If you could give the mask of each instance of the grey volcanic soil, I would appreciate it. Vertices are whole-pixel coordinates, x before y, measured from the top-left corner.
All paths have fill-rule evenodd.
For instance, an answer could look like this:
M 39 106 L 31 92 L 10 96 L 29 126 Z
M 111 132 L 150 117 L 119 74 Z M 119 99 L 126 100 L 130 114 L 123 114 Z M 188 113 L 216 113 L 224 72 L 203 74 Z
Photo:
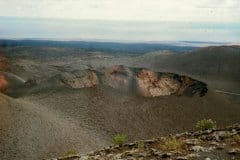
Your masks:
M 129 136 L 129 140 L 144 139 L 191 129 L 199 119 L 211 117 L 216 120 L 220 126 L 240 121 L 239 113 L 240 111 L 239 107 L 223 100 L 219 100 L 217 95 L 210 93 L 206 96 L 201 98 L 196 96 L 192 98 L 184 97 L 169 96 L 151 99 L 134 96 L 130 96 L 123 93 L 119 93 L 112 89 L 99 89 L 96 93 L 96 88 L 71 91 L 67 90 L 45 93 L 29 96 L 15 100 L 1 95 L 1 98 L 6 100 L 1 105 L 1 135 L 0 156 L 4 159 L 34 159 L 54 157 L 61 155 L 70 151 L 74 151 L 84 153 L 110 145 L 112 137 L 117 133 L 124 133 Z
M 94 135 L 94 132 L 90 132 L 88 129 L 83 127 L 81 122 L 75 121 L 78 119 L 70 119 L 62 112 L 53 111 L 45 106 L 41 106 L 35 103 L 30 103 L 27 101 L 19 99 L 18 100 L 14 100 L 10 98 L 6 98 L 2 104 L 1 102 L 1 130 L 0 155 L 1 159 L 39 159 L 45 157 L 50 157 L 59 154 L 63 154 L 68 151 L 76 150 L 80 147 L 82 152 L 91 151 L 88 149 L 98 148 L 107 145 L 102 137 Z M 2 95 L 0 99 L 3 99 Z
M 240 122 L 240 112 L 239 103 L 231 100 L 227 96 L 214 91 L 214 86 L 209 86 L 210 90 L 203 98 L 196 95 L 192 97 L 180 96 L 165 96 L 154 98 L 145 98 L 131 93 L 123 92 L 104 86 L 99 86 L 91 88 L 72 89 L 65 86 L 57 85 L 58 81 L 54 78 L 63 72 L 70 72 L 77 70 L 86 69 L 88 65 L 94 69 L 117 64 L 133 67 L 140 66 L 142 67 L 147 66 L 147 62 L 136 65 L 140 57 L 136 56 L 122 55 L 115 56 L 97 52 L 56 58 L 50 57 L 43 60 L 26 55 L 9 57 L 10 64 L 9 71 L 17 75 L 26 80 L 31 77 L 36 80 L 38 85 L 33 89 L 23 88 L 12 85 L 9 91 L 10 95 L 14 95 L 19 98 L 12 98 L 8 96 L 0 94 L 0 155 L 1 159 L 38 159 L 43 158 L 56 157 L 70 151 L 74 151 L 84 153 L 94 150 L 99 149 L 112 143 L 112 137 L 117 133 L 123 133 L 129 135 L 129 140 L 144 139 L 170 134 L 192 129 L 197 121 L 204 118 L 211 118 L 217 121 L 219 126 Z M 23 51 L 23 53 L 29 53 L 28 48 L 14 48 L 12 52 Z M 50 49 L 46 48 L 43 52 L 53 52 L 59 50 L 52 48 Z M 38 47 L 32 50 L 38 50 Z M 160 70 L 158 67 L 154 70 Z

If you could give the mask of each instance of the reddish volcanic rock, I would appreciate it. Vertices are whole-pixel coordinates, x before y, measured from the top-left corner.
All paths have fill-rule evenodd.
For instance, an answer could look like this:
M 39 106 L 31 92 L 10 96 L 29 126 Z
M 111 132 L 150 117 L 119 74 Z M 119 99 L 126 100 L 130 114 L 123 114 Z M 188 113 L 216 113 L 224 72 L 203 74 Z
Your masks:
M 7 60 L 5 56 L 4 57 L 3 52 L 0 47 L 0 71 L 5 71 L 7 68 Z M 5 76 L 0 74 L 0 92 L 2 92 L 6 91 L 7 87 L 8 89 L 9 84 Z
M 6 91 L 9 85 L 7 80 L 4 75 L 0 75 L 0 92 L 2 92 Z
M 138 74 L 136 78 L 138 88 L 140 92 L 143 96 L 149 97 L 153 97 L 166 95 L 170 95 L 176 92 L 178 89 L 180 85 L 179 82 L 171 77 L 168 77 L 164 75 L 160 77 L 160 80 L 158 77 L 158 73 L 156 73 L 152 71 L 144 69 L 142 69 Z
M 193 95 L 197 92 L 203 96 L 207 91 L 206 85 L 203 83 L 188 77 L 175 74 L 171 73 L 164 73 L 156 72 L 146 69 L 141 69 L 131 68 L 119 65 L 116 66 L 113 66 L 103 69 L 102 83 L 113 88 L 134 92 L 137 91 L 137 93 L 145 97 L 155 97 L 175 94 L 178 95 L 183 95 L 187 91 L 189 95 Z

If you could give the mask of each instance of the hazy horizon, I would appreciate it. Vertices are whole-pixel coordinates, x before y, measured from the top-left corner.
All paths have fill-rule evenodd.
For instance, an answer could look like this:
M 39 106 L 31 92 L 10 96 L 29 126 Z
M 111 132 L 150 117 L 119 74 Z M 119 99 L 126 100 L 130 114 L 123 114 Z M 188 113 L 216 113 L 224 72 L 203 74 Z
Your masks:
M 201 0 L 197 1 L 187 0 L 178 1 L 172 0 L 165 1 L 159 0 L 158 1 L 152 0 L 97 0 L 71 0 L 67 1 L 61 0 L 20 0 L 10 0 L 6 1 L 0 1 L 0 38 L 19 39 L 33 39 L 90 40 L 129 41 L 202 41 L 240 43 L 240 0 Z
M 0 39 L 43 39 L 66 40 L 95 40 L 118 41 L 137 41 L 141 42 L 162 41 L 192 41 L 213 42 L 217 42 L 240 43 L 240 23 L 224 23 L 190 22 L 171 22 L 166 21 L 162 22 L 154 21 L 131 21 L 109 20 L 84 20 L 64 19 L 30 18 L 8 17 L 0 17 Z

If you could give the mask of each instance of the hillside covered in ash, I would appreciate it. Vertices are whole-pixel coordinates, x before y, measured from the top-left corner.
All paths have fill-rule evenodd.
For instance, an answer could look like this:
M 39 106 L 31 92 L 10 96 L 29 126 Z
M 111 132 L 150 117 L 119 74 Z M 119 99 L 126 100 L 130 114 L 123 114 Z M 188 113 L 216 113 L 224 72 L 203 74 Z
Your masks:
M 197 121 L 206 118 L 215 119 L 220 127 L 240 122 L 239 96 L 230 94 L 223 94 L 216 91 L 220 90 L 238 94 L 240 62 L 239 46 L 206 47 L 179 53 L 163 50 L 139 54 L 106 52 L 99 50 L 91 50 L 67 47 L 19 46 L 5 46 L 1 48 L 0 62 L 0 87 L 1 91 L 0 98 L 0 157 L 7 159 L 37 159 L 55 157 L 73 150 L 79 153 L 87 153 L 113 144 L 112 138 L 119 133 L 127 134 L 130 141 L 152 138 L 185 131 L 192 129 Z

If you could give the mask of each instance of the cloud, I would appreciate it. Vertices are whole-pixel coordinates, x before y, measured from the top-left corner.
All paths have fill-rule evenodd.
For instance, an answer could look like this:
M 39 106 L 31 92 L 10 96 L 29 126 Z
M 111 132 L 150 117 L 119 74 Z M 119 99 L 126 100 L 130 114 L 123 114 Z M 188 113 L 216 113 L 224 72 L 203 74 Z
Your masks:
M 217 8 L 232 9 L 240 9 L 240 1 L 238 0 L 210 0 L 212 1 L 205 0 L 204 2 L 199 4 L 198 7 L 201 8 L 210 8 L 214 9 Z
M 191 21 L 198 22 L 196 21 L 213 22 L 240 22 L 240 16 L 238 15 L 240 10 L 240 0 L 200 0 L 196 1 L 188 0 L 183 0 L 179 1 L 173 0 L 107 0 L 43 0 L 8 0 L 0 2 L 0 16 L 6 16 L 35 17 L 56 18 L 89 19 L 112 20 L 127 20 L 134 21 L 132 20 L 140 21 Z

